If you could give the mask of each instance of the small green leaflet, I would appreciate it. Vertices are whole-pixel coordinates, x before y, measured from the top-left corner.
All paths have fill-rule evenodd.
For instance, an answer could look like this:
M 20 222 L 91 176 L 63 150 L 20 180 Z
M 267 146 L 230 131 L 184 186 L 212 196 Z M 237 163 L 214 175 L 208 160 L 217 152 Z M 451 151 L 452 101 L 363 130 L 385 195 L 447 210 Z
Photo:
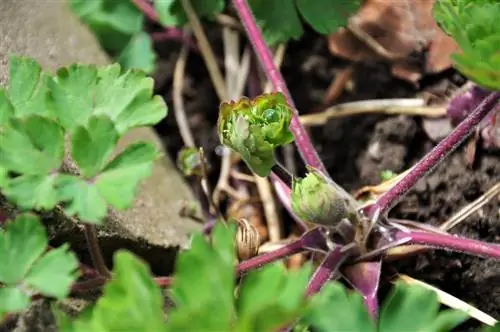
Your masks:
M 133 331 L 156 332 L 166 331 L 163 311 L 164 301 L 161 289 L 157 286 L 152 278 L 147 264 L 136 257 L 128 251 L 120 250 L 114 256 L 113 278 L 104 288 L 103 295 L 92 308 L 78 316 L 74 321 L 61 312 L 56 311 L 60 332 L 80 332 L 97 331 L 101 332 L 124 331 Z
M 306 324 L 314 327 L 315 331 L 321 332 L 334 331 L 394 332 L 407 331 L 433 332 L 450 331 L 470 317 L 466 312 L 448 309 L 439 311 L 440 306 L 436 294 L 432 291 L 417 285 L 408 285 L 397 282 L 383 304 L 376 328 L 368 313 L 360 295 L 354 292 L 348 293 L 345 287 L 338 283 L 330 283 L 325 285 L 320 293 L 314 296 L 308 310 L 302 319 L 302 324 Z
M 153 73 L 155 68 L 156 59 L 156 55 L 153 50 L 153 42 L 150 37 L 146 32 L 139 32 L 132 37 L 127 45 L 117 57 L 116 61 L 122 65 L 124 69 L 134 68 L 141 69 L 147 73 Z
M 9 63 L 10 67 L 9 72 L 9 80 L 8 95 L 14 111 L 14 115 L 18 117 L 32 114 L 45 115 L 50 112 L 46 104 L 47 98 L 47 84 L 48 76 L 42 70 L 40 66 L 35 60 L 24 57 L 11 56 Z
M 249 0 L 248 3 L 258 24 L 262 30 L 264 37 L 269 45 L 274 45 L 294 39 L 299 39 L 304 32 L 302 24 L 301 17 L 319 33 L 326 34 L 334 32 L 339 28 L 346 25 L 349 16 L 361 6 L 361 0 L 343 1 L 319 0 Z M 155 0 L 154 3 L 162 24 L 169 27 L 180 27 L 188 22 L 180 0 Z M 230 1 L 218 0 L 191 0 L 192 7 L 200 18 L 212 18 L 223 10 Z
M 175 308 L 168 314 L 169 318 L 167 322 L 168 331 L 234 331 L 245 332 L 255 331 L 270 332 L 291 323 L 298 318 L 307 304 L 305 293 L 312 268 L 308 265 L 297 271 L 287 271 L 282 263 L 270 264 L 243 277 L 237 296 L 235 293 L 235 284 L 236 278 L 235 267 L 237 262 L 235 252 L 235 229 L 219 223 L 213 229 L 212 246 L 199 233 L 193 236 L 191 249 L 181 253 L 177 261 L 171 295 Z M 213 312 L 216 307 L 217 313 Z
M 170 27 L 178 27 L 182 26 L 188 22 L 186 15 L 180 0 L 154 0 L 154 6 L 159 15 L 161 24 Z M 212 18 L 223 10 L 225 5 L 224 0 L 189 0 L 194 10 L 200 18 Z
M 120 210 L 127 209 L 133 204 L 138 183 L 150 175 L 152 168 L 152 163 L 158 155 L 158 152 L 152 143 L 139 142 L 129 146 L 108 163 L 90 182 L 86 180 L 72 175 L 64 174 L 58 176 L 56 185 L 59 191 L 59 195 L 60 200 L 68 203 L 64 211 L 69 215 L 76 215 L 84 221 L 98 223 L 106 216 L 108 203 L 115 208 Z
M 236 331 L 275 331 L 287 324 L 290 324 L 300 317 L 307 305 L 306 294 L 307 285 L 312 271 L 312 266 L 308 264 L 296 271 L 287 271 L 283 263 L 276 263 L 265 266 L 261 271 L 253 271 L 245 278 L 237 301 L 238 315 L 238 320 L 236 323 Z
M 0 288 L 0 321 L 4 314 L 18 312 L 27 309 L 31 301 L 31 296 L 38 294 L 62 299 L 68 295 L 72 284 L 76 281 L 77 277 L 78 260 L 74 254 L 68 251 L 68 245 L 63 245 L 56 249 L 46 252 L 48 241 L 45 229 L 36 216 L 28 214 L 18 216 L 13 222 L 8 222 L 5 228 L 0 230 L 0 280 L 5 286 Z
M 116 57 L 118 62 L 126 69 L 140 69 L 149 74 L 153 72 L 155 65 L 156 56 L 151 38 L 143 29 L 144 21 L 144 16 L 138 8 L 129 0 L 125 1 L 107 0 L 68 0 L 72 10 L 90 28 L 97 38 L 104 49 Z
M 321 0 L 249 0 L 248 2 L 262 31 L 267 43 L 273 45 L 285 42 L 291 39 L 299 39 L 303 33 L 303 29 L 301 21 L 301 15 L 306 22 L 310 24 L 313 29 L 322 34 L 332 33 L 341 27 L 346 25 L 349 17 L 352 14 L 362 5 L 360 0 L 343 1 Z
M 171 291 L 171 297 L 175 304 L 175 308 L 169 314 L 169 318 L 167 323 L 168 331 L 228 331 L 231 324 L 235 318 L 234 292 L 236 279 L 235 266 L 237 262 L 234 239 L 235 233 L 235 228 L 227 228 L 221 223 L 217 223 L 212 231 L 213 247 L 208 243 L 200 233 L 194 234 L 191 243 L 191 248 L 187 251 L 181 253 L 177 259 L 175 269 L 174 279 Z M 216 307 L 217 313 L 212 312 Z
M 0 165 L 3 169 L 21 174 L 15 177 L 4 178 L 2 182 L 3 192 L 9 199 L 13 201 L 22 209 L 34 208 L 39 209 L 49 209 L 57 205 L 57 194 L 54 186 L 55 176 L 54 172 L 58 170 L 62 163 L 64 155 L 64 132 L 56 121 L 37 115 L 31 115 L 22 119 L 12 118 L 9 123 L 0 134 Z
M 500 2 L 496 0 L 438 0 L 434 6 L 434 15 L 437 21 L 445 32 L 449 34 L 460 46 L 461 52 L 453 55 L 455 66 L 461 72 L 479 85 L 492 90 L 500 90 L 500 55 L 498 51 L 498 46 L 500 43 L 500 28 L 498 24 L 498 18 L 500 15 Z

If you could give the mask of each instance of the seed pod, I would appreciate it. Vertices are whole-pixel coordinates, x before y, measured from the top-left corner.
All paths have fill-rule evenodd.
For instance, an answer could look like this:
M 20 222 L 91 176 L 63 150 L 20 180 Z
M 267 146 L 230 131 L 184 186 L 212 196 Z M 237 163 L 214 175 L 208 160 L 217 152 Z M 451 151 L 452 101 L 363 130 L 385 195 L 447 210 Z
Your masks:
M 347 200 L 338 193 L 335 187 L 328 183 L 322 175 L 315 171 L 310 171 L 305 178 L 293 180 L 291 196 L 292 200 L 292 209 L 299 217 L 307 221 L 328 226 L 335 226 L 344 218 L 350 218 L 350 210 Z
M 241 219 L 237 220 L 238 225 L 236 236 L 237 256 L 240 261 L 248 259 L 253 257 L 257 255 L 259 248 L 261 240 L 260 235 L 256 227 L 251 224 L 245 219 Z

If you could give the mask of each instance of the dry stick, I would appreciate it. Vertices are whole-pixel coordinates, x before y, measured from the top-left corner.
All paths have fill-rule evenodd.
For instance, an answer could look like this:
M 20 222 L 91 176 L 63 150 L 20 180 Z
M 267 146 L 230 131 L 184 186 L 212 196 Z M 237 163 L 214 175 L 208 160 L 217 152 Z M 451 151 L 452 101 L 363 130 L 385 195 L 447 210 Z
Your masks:
M 273 85 L 275 90 L 282 92 L 285 96 L 288 102 L 295 112 L 291 122 L 290 128 L 295 137 L 295 142 L 304 161 L 311 166 L 321 170 L 327 173 L 326 170 L 305 129 L 300 122 L 299 115 L 297 110 L 282 76 L 274 64 L 272 53 L 264 40 L 260 29 L 257 25 L 255 20 L 246 0 L 233 0 L 232 2 L 238 14 L 261 65 L 265 71 L 266 75 Z
M 238 98 L 243 92 L 249 69 L 249 63 L 248 54 L 245 58 L 245 52 L 240 64 L 235 66 L 234 64 L 239 62 L 237 60 L 239 53 L 238 34 L 225 27 L 223 30 L 224 52 L 225 57 L 224 61 L 226 72 L 226 83 L 228 96 L 225 98 Z M 218 206 L 220 202 L 221 193 L 224 189 L 228 194 L 231 190 L 229 183 L 229 179 L 232 166 L 232 159 L 234 155 L 231 149 L 224 146 L 223 149 L 224 153 L 222 157 L 221 169 L 218 180 L 213 193 L 213 201 Z
M 403 57 L 395 53 L 387 50 L 370 35 L 363 30 L 359 26 L 355 20 L 351 20 L 348 24 L 347 29 L 357 38 L 364 43 L 369 47 L 378 55 L 389 60 L 396 60 Z
M 220 13 L 215 16 L 215 20 L 221 25 L 225 27 L 228 27 L 239 31 L 243 31 L 243 28 L 238 20 L 234 19 L 233 17 L 226 14 L 225 14 Z
M 375 222 L 381 214 L 386 212 L 415 185 L 418 180 L 424 176 L 434 168 L 466 138 L 473 132 L 475 127 L 495 108 L 500 98 L 500 92 L 492 92 L 484 99 L 482 103 L 445 138 L 417 163 L 411 169 L 404 177 L 385 193 L 378 198 L 376 202 L 365 211 L 372 219 Z
M 475 307 L 438 288 L 431 285 L 425 282 L 415 279 L 403 274 L 399 274 L 397 280 L 401 281 L 407 284 L 414 284 L 419 285 L 435 292 L 438 297 L 440 303 L 452 308 L 466 312 L 470 316 L 478 320 L 483 323 L 488 325 L 493 326 L 497 323 L 497 320 L 491 316 L 481 311 Z
M 195 141 L 188 123 L 186 116 L 184 104 L 184 100 L 182 95 L 186 64 L 188 56 L 188 45 L 183 44 L 179 53 L 179 55 L 174 68 L 172 94 L 175 116 L 184 145 L 188 147 L 195 147 Z
M 272 194 L 272 188 L 267 178 L 260 177 L 255 174 L 255 181 L 259 195 L 261 199 L 263 207 L 265 217 L 267 222 L 269 235 L 269 239 L 271 242 L 275 242 L 281 239 L 282 233 L 281 227 L 277 210 L 273 195 Z
M 181 0 L 181 3 L 185 11 L 191 27 L 200 47 L 205 64 L 206 65 L 218 96 L 220 100 L 226 100 L 227 92 L 224 83 L 224 79 L 217 65 L 217 62 L 214 54 L 206 36 L 200 21 L 195 12 L 191 4 L 190 0 Z
M 397 114 L 426 117 L 431 118 L 439 118 L 446 115 L 446 108 L 438 106 L 437 107 L 425 106 L 425 101 L 422 99 L 404 99 L 390 99 L 368 100 L 339 104 L 328 108 L 324 111 L 320 113 L 304 115 L 300 117 L 301 122 L 306 126 L 314 126 L 323 125 L 333 118 L 338 118 L 356 115 L 374 113 Z
M 454 227 L 478 210 L 491 201 L 492 199 L 500 194 L 500 183 L 497 183 L 479 198 L 467 205 L 460 210 L 445 222 L 439 226 L 439 230 L 440 229 L 447 231 Z

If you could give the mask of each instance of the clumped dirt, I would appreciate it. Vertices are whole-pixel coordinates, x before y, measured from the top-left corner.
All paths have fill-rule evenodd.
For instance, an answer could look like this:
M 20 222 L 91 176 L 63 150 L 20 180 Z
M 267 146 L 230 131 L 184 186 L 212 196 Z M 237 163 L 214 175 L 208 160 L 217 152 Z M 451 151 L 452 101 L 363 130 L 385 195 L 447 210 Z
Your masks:
M 353 191 L 367 184 L 376 184 L 380 182 L 380 171 L 387 169 L 396 172 L 401 172 L 412 165 L 435 145 L 423 131 L 421 118 L 403 116 L 365 115 L 332 120 L 323 126 L 310 128 L 310 132 L 317 148 L 332 177 L 348 190 Z M 450 217 L 462 207 L 479 197 L 500 180 L 500 161 L 498 153 L 480 151 L 474 168 L 466 166 L 464 149 L 461 145 L 453 154 L 439 165 L 434 172 L 421 181 L 391 212 L 389 216 L 438 225 Z M 401 272 L 430 283 L 474 305 L 500 320 L 500 262 L 441 251 L 433 251 L 389 265 Z M 335 75 L 335 71 L 346 66 L 346 61 L 333 57 L 329 51 L 326 40 L 308 31 L 301 40 L 289 43 L 282 71 L 299 110 L 303 113 L 308 113 L 322 103 L 325 92 Z M 207 151 L 211 168 L 209 177 L 215 182 L 219 171 L 219 158 L 215 152 L 219 143 L 215 128 L 219 104 L 200 54 L 190 53 L 184 89 L 186 111 L 196 140 Z M 392 77 L 389 65 L 381 63 L 366 63 L 355 65 L 353 90 L 345 93 L 336 102 L 370 99 L 414 97 L 418 92 L 434 90 L 438 87 L 463 84 L 463 78 L 451 69 L 439 75 L 424 77 L 418 87 Z M 156 127 L 164 138 L 168 150 L 174 159 L 182 145 L 172 108 L 171 89 L 173 68 L 179 47 L 174 44 L 164 44 L 158 50 L 161 60 L 157 80 L 157 91 L 164 95 L 171 110 L 166 120 Z M 453 229 L 452 233 L 492 242 L 500 242 L 499 200 L 494 201 Z M 211 40 L 216 45 L 220 45 L 219 33 L 213 33 L 217 28 L 207 26 Z M 478 329 L 477 323 L 472 319 L 458 330 L 463 331 Z M 303 172 L 303 165 L 295 152 L 298 170 Z

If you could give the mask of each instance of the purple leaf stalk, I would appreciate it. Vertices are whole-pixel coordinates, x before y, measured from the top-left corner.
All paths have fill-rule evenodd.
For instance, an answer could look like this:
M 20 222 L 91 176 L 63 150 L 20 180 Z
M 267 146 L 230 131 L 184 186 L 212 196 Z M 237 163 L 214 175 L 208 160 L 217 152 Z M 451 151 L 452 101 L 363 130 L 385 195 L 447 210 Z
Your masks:
M 433 169 L 466 138 L 476 130 L 481 122 L 490 114 L 489 119 L 496 119 L 495 114 L 500 96 L 500 92 L 490 92 L 474 87 L 462 101 L 455 99 L 450 102 L 449 115 L 461 117 L 460 122 L 454 130 L 423 158 L 394 186 L 369 206 L 359 212 L 368 217 L 372 224 L 371 233 L 365 235 L 367 240 L 373 234 L 378 234 L 383 240 L 372 242 L 369 252 L 361 253 L 356 243 L 332 244 L 329 232 L 320 227 L 305 233 L 302 238 L 275 251 L 264 254 L 240 263 L 237 271 L 242 272 L 305 250 L 323 251 L 326 244 L 330 247 L 325 258 L 310 280 L 307 292 L 310 296 L 318 291 L 325 283 L 341 274 L 363 297 L 371 315 L 376 319 L 378 311 L 377 295 L 380 281 L 381 269 L 381 260 L 388 248 L 403 245 L 423 245 L 428 248 L 435 248 L 454 251 L 482 257 L 500 259 L 500 245 L 492 244 L 441 233 L 414 229 L 392 223 L 382 224 L 388 211 L 400 199 L 424 176 Z M 234 0 L 232 1 L 260 63 L 275 89 L 283 93 L 294 110 L 294 116 L 289 129 L 294 133 L 296 145 L 305 163 L 325 173 L 325 167 L 300 121 L 295 106 L 281 74 L 274 65 L 271 52 L 264 40 L 246 0 Z M 280 198 L 287 210 L 291 211 L 290 190 L 285 181 L 278 181 L 279 174 L 273 173 L 271 177 Z M 369 261 L 362 261 L 362 257 L 371 257 Z

